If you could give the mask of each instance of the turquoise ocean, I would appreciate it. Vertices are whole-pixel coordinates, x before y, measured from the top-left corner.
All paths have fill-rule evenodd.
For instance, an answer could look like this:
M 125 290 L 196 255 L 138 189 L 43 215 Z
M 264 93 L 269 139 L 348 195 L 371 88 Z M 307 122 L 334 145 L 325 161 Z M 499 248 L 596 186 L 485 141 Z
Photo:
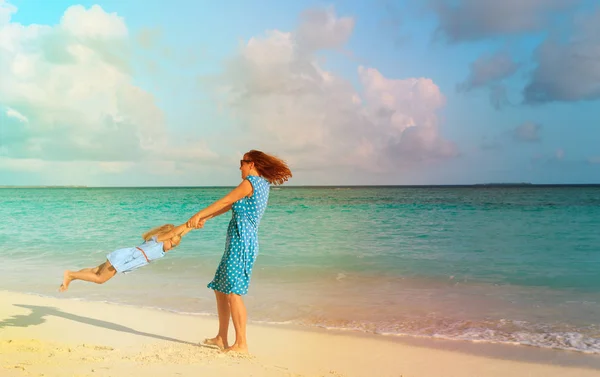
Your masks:
M 259 232 L 260 250 L 246 301 L 250 322 L 280 323 L 372 333 L 384 336 L 411 336 L 524 345 L 600 354 L 600 187 L 496 187 L 476 186 L 472 187 L 274 187 Z M 203 229 L 193 231 L 163 259 L 130 274 L 118 275 L 104 285 L 75 281 L 67 293 L 57 293 L 63 270 L 97 266 L 114 249 L 140 244 L 143 231 L 164 223 L 180 223 L 230 190 L 226 188 L 6 188 L 0 190 L 0 290 L 149 307 L 195 315 L 216 316 L 214 294 L 205 286 L 211 279 L 222 254 L 230 213 L 209 221 Z

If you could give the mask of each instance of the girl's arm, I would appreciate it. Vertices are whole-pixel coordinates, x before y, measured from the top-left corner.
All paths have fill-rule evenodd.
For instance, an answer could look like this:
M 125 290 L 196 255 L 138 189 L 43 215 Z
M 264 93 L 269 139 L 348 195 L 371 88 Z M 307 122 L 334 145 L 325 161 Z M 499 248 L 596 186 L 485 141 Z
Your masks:
M 176 236 L 181 235 L 187 234 L 192 228 L 188 227 L 186 223 L 177 226 L 170 231 L 168 232 L 158 236 L 157 239 L 158 242 L 162 242 L 166 240 L 168 240 Z
M 182 224 L 169 232 L 157 238 L 159 242 L 163 241 L 163 251 L 167 251 L 179 245 L 181 238 L 194 228 L 192 228 L 187 226 L 187 224 Z M 200 220 L 199 228 L 203 226 L 206 220 Z
M 187 224 L 182 224 L 186 226 L 185 227 L 179 235 L 180 238 L 184 236 L 194 228 L 192 228 L 187 226 Z M 202 223 L 201 221 L 200 227 L 202 227 L 203 226 L 205 221 L 203 221 Z
M 231 206 L 235 202 L 243 198 L 252 194 L 253 189 L 251 184 L 248 180 L 244 179 L 238 186 L 229 193 L 223 197 L 197 213 L 188 220 L 187 225 L 193 228 L 197 227 L 199 220 L 206 218 L 211 218 L 218 215 L 222 211 Z

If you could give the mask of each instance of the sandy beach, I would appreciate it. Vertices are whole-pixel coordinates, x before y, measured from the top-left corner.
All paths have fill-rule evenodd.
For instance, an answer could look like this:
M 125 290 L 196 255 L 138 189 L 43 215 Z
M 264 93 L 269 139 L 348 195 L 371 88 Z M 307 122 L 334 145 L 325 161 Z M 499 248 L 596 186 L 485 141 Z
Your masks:
M 223 353 L 215 349 L 198 345 L 199 340 L 214 334 L 217 323 L 216 317 L 178 314 L 164 311 L 96 302 L 54 298 L 0 291 L 0 373 L 3 377 L 22 376 L 198 376 L 390 376 L 398 377 L 509 376 L 579 377 L 600 376 L 600 356 L 538 349 L 532 347 L 499 345 L 453 341 L 375 336 L 324 330 L 307 330 L 286 326 L 265 325 L 249 323 L 250 356 Z

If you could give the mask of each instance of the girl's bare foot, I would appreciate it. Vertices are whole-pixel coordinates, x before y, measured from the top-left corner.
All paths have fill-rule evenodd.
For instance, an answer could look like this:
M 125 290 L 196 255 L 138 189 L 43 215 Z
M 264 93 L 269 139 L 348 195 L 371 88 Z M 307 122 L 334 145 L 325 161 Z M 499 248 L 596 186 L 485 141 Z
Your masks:
M 204 340 L 203 344 L 217 347 L 221 350 L 224 350 L 228 348 L 228 344 L 219 336 L 218 336 L 214 338 L 208 338 Z
M 72 279 L 70 276 L 70 271 L 68 270 L 64 272 L 63 278 L 63 282 L 59 288 L 59 292 L 63 292 L 67 290 L 69 285 L 72 280 Z
M 242 346 L 235 344 L 233 346 L 226 348 L 224 352 L 234 352 L 248 354 L 248 348 L 246 344 L 246 346 Z

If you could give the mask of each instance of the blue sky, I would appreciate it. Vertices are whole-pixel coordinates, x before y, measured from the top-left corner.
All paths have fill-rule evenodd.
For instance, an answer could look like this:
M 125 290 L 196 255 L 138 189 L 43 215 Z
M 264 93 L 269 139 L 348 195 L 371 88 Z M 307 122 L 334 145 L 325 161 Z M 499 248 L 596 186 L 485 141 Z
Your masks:
M 295 176 L 289 184 L 465 184 L 487 182 L 600 183 L 600 4 L 590 0 L 477 1 L 473 0 L 294 2 L 262 1 L 181 1 L 159 2 L 125 1 L 71 2 L 0 1 L 0 68 L 4 74 L 0 86 L 0 185 L 176 186 L 181 185 L 235 185 L 239 180 L 238 161 L 245 150 L 260 149 L 287 159 Z

